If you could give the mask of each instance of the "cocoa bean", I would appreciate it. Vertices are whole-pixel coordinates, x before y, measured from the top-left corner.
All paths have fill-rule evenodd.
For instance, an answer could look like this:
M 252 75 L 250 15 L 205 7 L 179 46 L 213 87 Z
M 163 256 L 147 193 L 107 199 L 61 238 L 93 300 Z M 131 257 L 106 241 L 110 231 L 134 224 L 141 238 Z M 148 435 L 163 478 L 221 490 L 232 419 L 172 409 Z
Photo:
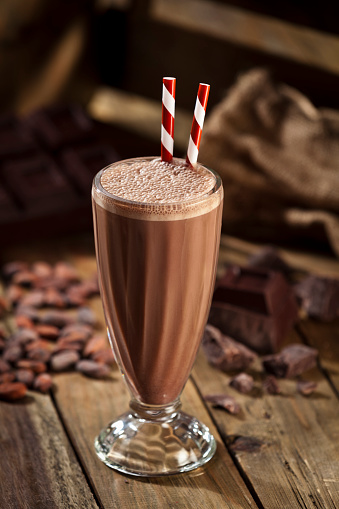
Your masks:
M 83 359 L 79 361 L 76 365 L 76 370 L 81 373 L 87 376 L 100 379 L 105 378 L 110 374 L 110 367 L 105 364 L 98 363 L 92 360 Z
M 60 308 L 60 309 L 65 308 L 67 304 L 67 300 L 63 294 L 60 291 L 53 287 L 52 287 L 45 289 L 44 298 L 44 303 L 46 306 Z
M 74 330 L 75 331 L 71 331 L 66 334 L 63 335 L 59 338 L 67 342 L 72 342 L 76 341 L 77 342 L 81 342 L 82 344 L 86 343 L 87 339 L 88 339 L 88 335 L 86 332 L 79 330 L 78 331 Z
M 25 349 L 27 353 L 28 352 L 35 349 L 40 348 L 48 351 L 52 351 L 53 347 L 53 344 L 43 339 L 38 339 L 36 340 L 31 342 L 25 345 Z
M 33 348 L 35 349 L 30 349 L 27 353 L 27 358 L 30 359 L 40 361 L 44 363 L 47 363 L 50 359 L 51 355 L 51 351 L 41 348 Z
M 64 371 L 69 369 L 75 365 L 79 361 L 80 357 L 79 353 L 75 351 L 70 350 L 66 350 L 52 356 L 50 362 L 51 368 L 55 371 Z
M 12 280 L 13 283 L 24 287 L 31 288 L 37 280 L 38 279 L 37 277 L 32 271 L 28 270 L 24 270 L 22 271 L 16 272 L 13 277 Z
M 38 374 L 47 371 L 47 367 L 45 363 L 36 360 L 28 359 L 21 359 L 16 363 L 16 367 L 19 369 L 31 369 L 33 372 Z
M 34 274 L 40 278 L 44 279 L 49 278 L 53 275 L 53 269 L 51 265 L 44 261 L 38 261 L 34 263 L 33 264 L 31 268 L 31 269 Z
M 62 351 L 69 350 L 75 351 L 81 353 L 83 349 L 83 343 L 74 341 L 75 342 L 65 342 L 61 339 L 60 342 L 58 341 L 53 350 L 53 355 L 57 353 Z
M 105 336 L 97 335 L 96 335 L 89 339 L 84 349 L 83 356 L 87 357 L 91 356 L 100 350 L 103 350 L 107 345 L 107 340 Z
M 40 290 L 34 290 L 23 296 L 20 303 L 22 306 L 26 306 L 36 308 L 41 308 L 44 304 L 44 292 Z
M 27 387 L 31 387 L 33 383 L 35 377 L 35 373 L 30 369 L 17 369 L 15 372 L 15 376 L 17 381 L 25 384 Z
M 26 328 L 20 328 L 14 333 L 9 337 L 9 342 L 18 343 L 24 345 L 25 345 L 30 342 L 36 341 L 38 339 L 38 335 L 36 331 L 32 329 Z
M 14 345 L 6 348 L 2 356 L 4 361 L 11 363 L 15 363 L 22 358 L 23 354 L 22 346 L 18 345 Z
M 43 393 L 46 393 L 51 388 L 53 381 L 52 382 L 52 377 L 47 373 L 43 373 L 41 374 L 40 374 L 34 379 L 33 386 L 34 389 L 39 391 Z
M 16 378 L 14 373 L 12 372 L 8 372 L 0 374 L 0 384 L 4 383 L 8 383 L 13 382 Z
M 109 347 L 106 348 L 98 351 L 91 356 L 92 359 L 97 362 L 109 365 L 114 365 L 116 362 L 112 349 Z
M 5 264 L 2 268 L 2 274 L 5 280 L 11 280 L 12 278 L 17 272 L 24 271 L 28 270 L 28 265 L 26 262 L 18 261 L 12 261 L 14 262 L 9 262 Z
M 34 329 L 34 324 L 32 320 L 26 316 L 22 315 L 19 315 L 15 317 L 15 322 L 18 328 L 25 328 Z
M 0 336 L 0 352 L 2 352 L 5 346 L 5 342 Z
M 56 326 L 44 324 L 40 324 L 35 327 L 35 329 L 39 336 L 48 339 L 52 340 L 56 340 L 58 338 L 59 334 L 59 330 Z
M 8 401 L 12 401 L 16 400 L 21 399 L 25 396 L 27 392 L 27 388 L 25 384 L 18 382 L 12 382 L 10 383 L 4 383 L 0 384 L 0 400 Z
M 88 325 L 93 326 L 96 324 L 96 318 L 94 313 L 90 308 L 86 307 L 83 307 L 78 310 L 78 319 L 80 323 L 83 323 Z
M 18 285 L 10 284 L 12 285 L 9 285 L 6 292 L 6 296 L 9 302 L 13 305 L 17 305 L 20 300 L 23 296 L 24 295 L 24 291 L 22 287 Z
M 10 364 L 1 358 L 0 359 L 0 373 L 10 372 L 11 368 Z
M 82 294 L 80 287 L 80 285 L 76 285 L 78 286 L 72 286 L 68 288 L 65 294 L 66 300 L 69 307 L 77 307 L 84 306 L 86 302 L 86 299 Z
M 39 321 L 39 314 L 37 310 L 35 308 L 26 306 L 21 306 L 21 303 L 15 310 L 14 312 L 16 316 L 25 316 L 35 323 Z
M 40 318 L 40 323 L 48 325 L 52 325 L 59 328 L 62 328 L 66 326 L 75 322 L 75 318 L 70 315 L 67 312 L 63 311 L 56 310 L 52 310 L 47 312 Z
M 93 333 L 93 329 L 94 328 L 89 325 L 78 323 L 73 323 L 62 328 L 60 335 L 60 337 L 64 337 L 69 335 L 71 333 L 76 332 L 80 332 L 86 339 L 86 340 L 90 338 Z
M 4 316 L 8 312 L 10 308 L 9 303 L 5 297 L 1 296 L 0 297 L 0 318 Z
M 54 277 L 57 278 L 63 279 L 69 282 L 69 283 L 74 282 L 76 282 L 80 280 L 79 275 L 77 271 L 74 267 L 67 263 L 62 261 L 59 261 L 54 267 Z

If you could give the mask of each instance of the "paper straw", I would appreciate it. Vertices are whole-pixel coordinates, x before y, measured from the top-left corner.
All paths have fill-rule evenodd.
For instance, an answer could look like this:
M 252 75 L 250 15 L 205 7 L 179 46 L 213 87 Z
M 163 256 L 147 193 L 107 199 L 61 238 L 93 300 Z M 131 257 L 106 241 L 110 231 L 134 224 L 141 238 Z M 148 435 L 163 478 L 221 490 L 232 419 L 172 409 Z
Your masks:
M 171 162 L 173 155 L 174 133 L 175 102 L 175 97 L 176 79 L 171 77 L 164 77 L 163 80 L 162 109 L 161 143 L 161 161 Z
M 197 162 L 201 138 L 201 136 L 209 94 L 210 89 L 210 85 L 202 83 L 200 82 L 197 96 L 194 113 L 191 131 L 189 141 L 186 159 L 187 163 L 192 165 Z

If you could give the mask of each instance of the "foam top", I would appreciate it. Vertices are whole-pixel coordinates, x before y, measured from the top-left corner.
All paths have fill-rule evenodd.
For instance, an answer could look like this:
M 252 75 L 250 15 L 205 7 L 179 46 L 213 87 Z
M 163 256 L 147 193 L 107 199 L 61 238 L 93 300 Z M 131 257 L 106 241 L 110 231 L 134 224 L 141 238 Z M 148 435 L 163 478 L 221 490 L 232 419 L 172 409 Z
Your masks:
M 214 175 L 204 167 L 200 166 L 195 168 L 186 164 L 181 160 L 175 159 L 170 163 L 162 161 L 159 157 L 146 162 L 142 159 L 134 160 L 134 163 L 124 162 L 107 168 L 103 173 L 101 177 L 101 185 L 107 192 L 115 196 L 131 201 L 146 203 L 174 203 L 186 200 L 194 199 L 204 195 L 214 187 L 216 181 Z
M 198 164 L 193 167 L 187 164 L 184 160 L 175 158 L 169 163 L 163 161 L 159 158 L 136 158 L 118 162 L 102 170 L 94 181 L 101 184 L 93 187 L 93 196 L 96 202 L 106 209 L 119 214 L 133 216 L 148 215 L 161 216 L 176 215 L 175 219 L 180 219 L 181 212 L 185 217 L 190 210 L 189 215 L 198 215 L 205 212 L 201 209 L 202 204 L 199 199 L 204 202 L 207 196 L 214 193 L 217 183 L 217 178 L 213 172 Z M 220 196 L 217 203 L 213 203 L 213 198 L 207 207 L 209 211 L 220 203 Z M 205 202 L 203 209 L 207 208 Z M 103 191 L 99 192 L 101 186 Z

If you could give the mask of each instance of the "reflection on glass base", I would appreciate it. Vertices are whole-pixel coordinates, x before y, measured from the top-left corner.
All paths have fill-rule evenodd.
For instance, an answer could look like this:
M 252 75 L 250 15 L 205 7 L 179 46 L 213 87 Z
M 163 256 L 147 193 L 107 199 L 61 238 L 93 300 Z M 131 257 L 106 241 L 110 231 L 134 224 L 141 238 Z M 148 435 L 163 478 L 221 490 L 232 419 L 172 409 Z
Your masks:
M 130 405 L 131 410 L 107 426 L 95 440 L 95 449 L 100 459 L 108 466 L 121 472 L 139 476 L 159 476 L 189 471 L 198 468 L 211 459 L 216 449 L 216 443 L 208 428 L 196 419 L 180 411 L 180 401 L 178 400 L 170 405 L 164 406 L 145 406 L 133 400 Z

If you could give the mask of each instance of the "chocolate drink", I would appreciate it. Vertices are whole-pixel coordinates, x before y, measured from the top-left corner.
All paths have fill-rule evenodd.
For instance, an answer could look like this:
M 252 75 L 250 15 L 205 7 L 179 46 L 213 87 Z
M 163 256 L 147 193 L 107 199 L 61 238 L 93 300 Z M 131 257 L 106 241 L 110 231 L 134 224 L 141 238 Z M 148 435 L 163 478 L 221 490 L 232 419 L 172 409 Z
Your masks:
M 102 299 L 111 343 L 118 362 L 133 395 L 139 401 L 148 405 L 165 405 L 178 398 L 189 376 L 203 333 L 209 310 L 214 282 L 220 235 L 223 192 L 219 177 L 202 166 L 190 167 L 182 160 L 174 159 L 172 163 L 166 163 L 154 158 L 142 158 L 115 163 L 98 174 L 93 187 L 93 210 L 97 257 Z

